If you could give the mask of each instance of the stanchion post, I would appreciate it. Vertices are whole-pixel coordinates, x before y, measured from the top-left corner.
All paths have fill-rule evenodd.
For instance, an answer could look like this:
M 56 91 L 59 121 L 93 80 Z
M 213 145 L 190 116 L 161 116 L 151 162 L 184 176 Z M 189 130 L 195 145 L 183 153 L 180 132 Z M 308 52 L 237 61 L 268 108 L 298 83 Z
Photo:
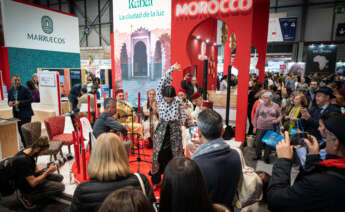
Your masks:
M 75 141 L 74 139 L 75 145 L 75 157 L 76 161 L 77 169 L 78 174 L 80 174 L 80 153 L 79 138 L 77 131 L 75 132 L 74 133 L 74 137 Z
M 140 96 L 140 92 L 138 92 L 138 114 L 140 114 Z M 140 115 L 138 117 L 138 123 L 140 123 Z
M 94 94 L 94 98 L 95 112 L 95 121 L 98 117 L 98 113 L 97 98 L 97 93 Z
M 80 139 L 81 147 L 84 148 L 84 140 L 83 133 L 83 129 L 80 119 L 77 121 L 79 122 L 80 130 Z
M 86 157 L 85 153 L 86 155 L 85 149 L 86 148 L 82 147 L 82 161 L 83 161 L 82 165 L 83 179 L 84 181 L 87 180 L 86 171 Z
M 74 132 L 72 132 L 73 139 L 74 153 L 75 163 L 77 167 L 77 172 L 80 173 L 80 163 L 79 165 L 80 161 L 79 154 L 78 155 L 79 151 L 77 144 L 78 140 L 77 142 L 76 133 Z
M 128 103 L 128 93 L 126 91 L 126 100 Z
M 91 117 L 90 104 L 90 95 L 88 95 L 88 119 L 90 123 L 91 121 Z

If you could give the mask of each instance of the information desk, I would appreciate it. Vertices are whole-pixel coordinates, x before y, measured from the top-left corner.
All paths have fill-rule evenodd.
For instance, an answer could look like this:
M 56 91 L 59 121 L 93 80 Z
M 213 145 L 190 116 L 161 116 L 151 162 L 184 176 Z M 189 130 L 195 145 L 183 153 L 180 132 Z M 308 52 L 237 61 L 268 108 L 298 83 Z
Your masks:
M 19 150 L 19 139 L 17 123 L 19 121 L 15 119 L 8 119 L 10 120 L 4 119 L 0 119 L 0 159 L 1 159 L 15 155 Z

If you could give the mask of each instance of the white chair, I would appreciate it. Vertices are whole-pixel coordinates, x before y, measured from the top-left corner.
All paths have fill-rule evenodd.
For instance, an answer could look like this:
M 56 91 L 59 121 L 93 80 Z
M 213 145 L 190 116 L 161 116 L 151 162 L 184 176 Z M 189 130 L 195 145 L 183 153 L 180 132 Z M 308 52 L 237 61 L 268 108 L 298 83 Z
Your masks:
M 96 140 L 95 136 L 94 136 L 92 127 L 89 121 L 86 117 L 82 117 L 81 119 L 80 117 L 80 121 L 83 132 L 82 132 L 84 140 L 84 142 L 89 143 L 91 148 L 92 146 Z

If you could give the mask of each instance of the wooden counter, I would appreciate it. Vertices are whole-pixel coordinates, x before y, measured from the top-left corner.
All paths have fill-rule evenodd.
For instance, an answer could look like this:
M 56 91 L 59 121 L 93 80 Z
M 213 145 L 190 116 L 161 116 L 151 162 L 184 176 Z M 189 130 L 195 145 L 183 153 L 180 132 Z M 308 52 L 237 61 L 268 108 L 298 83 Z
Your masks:
M 5 120 L 0 120 L 0 157 L 1 159 L 15 155 L 19 150 L 19 136 L 17 124 L 18 120 L 9 120 L 11 121 Z
M 225 91 L 210 91 L 212 90 L 208 91 L 208 100 L 213 102 L 214 104 L 214 106 L 226 107 L 226 102 L 227 92 Z M 236 107 L 237 101 L 237 88 L 231 88 L 230 105 L 230 107 Z

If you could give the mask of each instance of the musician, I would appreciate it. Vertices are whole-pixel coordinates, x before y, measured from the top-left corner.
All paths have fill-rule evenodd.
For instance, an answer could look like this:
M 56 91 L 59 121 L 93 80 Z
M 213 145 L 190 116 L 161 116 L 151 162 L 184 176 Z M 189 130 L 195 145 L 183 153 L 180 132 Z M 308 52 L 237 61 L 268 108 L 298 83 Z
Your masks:
M 184 89 L 180 88 L 178 92 L 178 95 L 184 103 L 184 107 L 187 115 L 190 116 L 193 111 L 194 107 L 192 103 L 187 99 L 187 91 Z
M 156 96 L 156 92 L 154 89 L 150 89 L 147 93 L 147 101 L 144 102 L 143 109 L 143 113 L 144 117 L 142 122 L 144 134 L 144 139 L 149 141 L 149 145 L 146 147 L 151 148 L 153 147 L 153 135 L 156 129 L 159 122 L 158 104 L 155 98 Z
M 195 106 L 195 108 L 193 112 L 192 111 L 191 116 L 192 120 L 196 121 L 199 114 L 202 110 L 201 110 L 203 102 L 203 100 L 200 93 L 196 92 L 198 93 L 194 93 L 191 97 L 192 102 Z
M 124 94 L 124 90 L 122 89 L 118 89 L 116 92 L 117 107 L 118 115 L 121 117 L 115 117 L 119 122 L 124 123 L 130 123 L 132 122 L 132 118 L 131 115 L 133 111 L 133 107 L 132 106 L 129 102 L 125 101 Z
M 115 119 L 127 128 L 130 134 L 134 134 L 137 138 L 139 137 L 143 137 L 143 128 L 141 124 L 137 122 L 137 117 L 135 112 L 132 106 L 129 102 L 125 101 L 124 94 L 124 90 L 122 89 L 118 89 L 116 93 L 117 107 L 117 112 L 114 116 Z M 135 138 L 130 136 L 129 138 L 133 139 Z M 136 146 L 133 147 L 136 148 Z M 132 121 L 133 118 L 133 123 Z
M 119 132 L 126 136 L 127 135 L 127 131 L 125 127 L 118 122 L 113 118 L 113 115 L 116 114 L 117 108 L 117 103 L 116 99 L 111 98 L 107 98 L 104 102 L 104 111 L 98 118 L 95 122 L 94 126 L 93 127 L 93 131 L 94 135 L 96 138 L 103 133 L 108 132 Z
M 213 109 L 213 102 L 209 101 L 203 101 L 202 108 L 201 106 L 201 111 L 208 109 L 214 110 Z
M 171 86 L 172 78 L 172 71 L 180 69 L 180 65 L 176 63 L 164 74 L 157 88 L 157 98 L 159 112 L 159 116 L 160 120 L 156 130 L 154 134 L 154 148 L 152 158 L 152 162 L 151 179 L 155 189 L 156 185 L 160 183 L 161 179 L 161 174 L 163 174 L 166 164 L 174 157 L 181 157 L 184 155 L 182 145 L 181 126 L 183 126 L 186 120 L 186 114 L 184 108 L 184 104 L 182 100 L 178 97 L 176 97 L 176 93 L 175 88 Z

